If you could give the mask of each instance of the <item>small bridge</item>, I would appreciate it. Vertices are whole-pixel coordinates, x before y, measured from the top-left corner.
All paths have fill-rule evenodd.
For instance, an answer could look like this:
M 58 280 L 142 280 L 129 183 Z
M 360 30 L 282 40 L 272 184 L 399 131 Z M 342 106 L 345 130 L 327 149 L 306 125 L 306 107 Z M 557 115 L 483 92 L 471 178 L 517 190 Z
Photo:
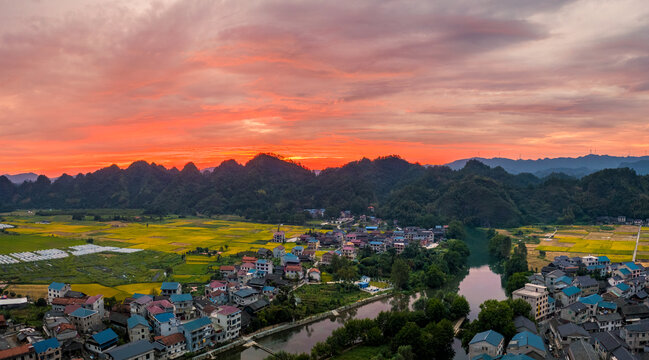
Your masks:
M 457 335 L 459 333 L 461 325 L 465 321 L 466 317 L 462 317 L 455 323 L 453 329 L 454 327 L 454 335 Z
M 269 348 L 260 344 L 253 340 L 250 341 L 244 344 L 244 347 L 247 348 L 254 347 L 264 351 L 271 355 L 275 356 L 275 353 Z

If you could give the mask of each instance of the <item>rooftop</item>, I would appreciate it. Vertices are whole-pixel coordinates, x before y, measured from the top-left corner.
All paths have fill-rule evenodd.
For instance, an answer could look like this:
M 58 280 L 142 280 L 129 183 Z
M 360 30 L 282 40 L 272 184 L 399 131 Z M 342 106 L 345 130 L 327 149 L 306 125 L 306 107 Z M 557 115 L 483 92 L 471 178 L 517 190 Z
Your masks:
M 37 342 L 36 341 L 33 345 L 34 349 L 37 354 L 41 354 L 46 352 L 50 349 L 55 349 L 60 347 L 60 345 L 59 341 L 55 338 L 49 338 L 49 339 Z
M 524 331 L 517 334 L 513 337 L 508 346 L 508 348 L 512 347 L 516 347 L 516 348 L 528 345 L 535 348 L 545 352 L 545 347 L 542 338 L 528 331 Z
M 211 324 L 211 320 L 207 317 L 202 317 L 185 324 L 183 326 L 187 331 L 192 332 L 197 330 L 203 327 Z
M 92 334 L 92 338 L 100 345 L 105 344 L 118 339 L 118 338 L 117 334 L 110 328 L 107 329 L 93 335 Z
M 53 282 L 49 285 L 48 289 L 60 291 L 61 290 L 65 287 L 65 284 L 63 283 L 57 282 Z
M 178 282 L 163 282 L 161 286 L 161 290 L 177 290 L 180 285 Z
M 175 317 L 173 313 L 159 313 L 161 314 L 154 315 L 154 319 L 162 323 L 167 322 L 175 318 Z
M 571 286 L 562 290 L 562 293 L 567 296 L 572 296 L 576 295 L 581 292 L 581 290 L 575 286 Z
M 91 316 L 98 313 L 97 311 L 83 308 L 78 308 L 69 315 L 80 318 L 83 318 Z
M 191 295 L 192 294 L 173 294 L 170 296 L 170 300 L 172 303 L 181 302 L 192 301 L 193 299 Z
M 110 355 L 113 360 L 124 360 L 131 359 L 149 352 L 154 350 L 154 345 L 147 340 L 139 340 L 141 341 L 132 342 L 115 348 L 111 350 L 105 351 Z
M 497 332 L 492 330 L 487 331 L 476 334 L 470 342 L 470 344 L 473 344 L 484 341 L 494 346 L 498 346 L 504 338 L 501 334 Z
M 127 325 L 128 329 L 130 329 L 138 325 L 142 325 L 148 327 L 150 330 L 150 326 L 146 319 L 140 315 L 136 314 L 133 314 L 127 321 Z

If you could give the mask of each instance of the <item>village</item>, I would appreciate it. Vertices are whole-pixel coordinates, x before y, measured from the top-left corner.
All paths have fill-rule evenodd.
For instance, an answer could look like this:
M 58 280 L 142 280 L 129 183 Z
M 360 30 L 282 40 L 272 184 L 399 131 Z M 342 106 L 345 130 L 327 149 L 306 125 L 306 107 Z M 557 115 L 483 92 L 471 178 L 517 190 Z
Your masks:
M 490 330 L 476 334 L 470 342 L 469 353 L 471 359 L 561 359 L 580 360 L 584 359 L 628 360 L 644 358 L 649 346 L 649 303 L 647 269 L 635 262 L 611 263 L 608 257 L 587 255 L 582 257 L 558 256 L 538 273 L 530 275 L 526 285 L 512 293 L 512 299 L 521 299 L 530 304 L 532 310 L 529 317 L 519 316 L 514 320 L 517 334 L 507 343 L 503 334 Z
M 136 293 L 115 304 L 108 305 L 101 294 L 90 296 L 78 291 L 73 291 L 70 284 L 54 282 L 48 286 L 46 303 L 49 309 L 43 316 L 41 327 L 17 323 L 0 315 L 0 359 L 30 359 L 99 358 L 118 360 L 135 359 L 172 359 L 201 353 L 233 342 L 243 336 L 258 313 L 270 305 L 282 289 L 295 289 L 322 283 L 321 267 L 329 265 L 338 257 L 354 261 L 359 251 L 384 252 L 389 250 L 400 254 L 410 243 L 433 249 L 443 240 L 447 226 L 437 226 L 431 229 L 413 227 L 379 232 L 378 224 L 352 228 L 348 223 L 346 229 L 304 234 L 289 240 L 283 231 L 276 231 L 269 241 L 276 244 L 272 249 L 260 248 L 243 256 L 233 265 L 221 265 L 215 278 L 202 286 L 177 282 L 163 282 L 158 290 L 150 294 Z M 390 286 L 376 287 L 368 276 L 362 276 L 349 282 L 367 296 L 391 290 Z M 0 298 L 0 309 L 18 309 L 34 303 L 35 298 Z M 285 246 L 287 241 L 296 242 L 289 252 Z M 350 220 L 343 217 L 340 225 Z M 85 246 L 100 251 L 92 246 Z

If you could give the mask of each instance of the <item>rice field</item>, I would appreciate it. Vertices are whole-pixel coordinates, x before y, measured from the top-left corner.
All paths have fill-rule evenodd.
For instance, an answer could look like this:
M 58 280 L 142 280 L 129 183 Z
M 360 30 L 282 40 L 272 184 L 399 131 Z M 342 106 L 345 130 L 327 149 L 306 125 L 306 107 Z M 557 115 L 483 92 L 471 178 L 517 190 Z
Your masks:
M 586 226 L 572 225 L 570 226 L 557 226 L 557 231 L 554 237 L 549 240 L 545 238 L 554 232 L 554 226 L 535 227 L 529 226 L 520 228 L 503 230 L 507 234 L 511 235 L 516 239 L 532 236 L 536 237 L 538 241 L 537 245 L 528 244 L 528 262 L 532 268 L 544 266 L 556 256 L 561 255 L 577 256 L 590 255 L 606 255 L 613 261 L 631 261 L 635 246 L 638 227 L 629 225 L 603 226 Z M 649 228 L 643 226 L 636 261 L 649 260 Z M 540 251 L 546 252 L 546 257 L 540 257 Z
M 135 293 L 149 294 L 153 291 L 158 292 L 162 283 L 158 282 L 156 283 L 138 283 L 123 285 L 112 287 L 102 285 L 97 283 L 83 284 L 71 284 L 72 291 L 79 291 L 91 296 L 101 294 L 105 297 L 114 297 L 118 300 L 122 300 L 127 297 L 131 296 Z M 32 299 L 47 298 L 47 291 L 48 285 L 42 284 L 14 284 L 9 286 L 5 290 L 18 294 L 31 297 Z

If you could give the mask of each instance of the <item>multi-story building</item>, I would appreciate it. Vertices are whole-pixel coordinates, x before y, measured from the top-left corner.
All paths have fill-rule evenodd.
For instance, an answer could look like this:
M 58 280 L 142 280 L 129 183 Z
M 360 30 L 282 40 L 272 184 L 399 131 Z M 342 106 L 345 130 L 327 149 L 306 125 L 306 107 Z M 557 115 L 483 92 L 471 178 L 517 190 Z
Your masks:
M 216 313 L 215 316 L 216 323 L 224 330 L 224 336 L 223 341 L 227 341 L 234 338 L 238 337 L 241 329 L 241 310 L 235 307 L 225 305 L 227 306 L 221 306 Z
M 285 232 L 283 231 L 278 231 L 273 234 L 273 239 L 272 241 L 277 243 L 281 243 L 285 242 Z
M 174 294 L 181 294 L 182 292 L 182 288 L 180 283 L 176 282 L 163 282 L 161 286 L 161 293 L 159 293 L 163 296 L 170 296 Z
M 90 310 L 83 308 L 79 308 L 69 314 L 70 321 L 78 329 L 76 330 L 80 333 L 90 332 L 94 329 L 98 328 L 101 324 L 101 319 L 98 311 L 94 310 Z
M 649 319 L 645 319 L 633 324 L 631 324 L 626 326 L 620 330 L 620 337 L 625 341 L 629 348 L 631 352 L 635 353 L 642 352 L 645 347 L 649 345 Z
M 191 294 L 174 294 L 170 296 L 170 302 L 174 305 L 175 311 L 175 315 L 181 320 L 186 320 L 191 318 L 194 310 L 193 303 L 193 299 Z
M 522 299 L 531 305 L 531 314 L 537 320 L 541 319 L 548 315 L 548 292 L 546 286 L 536 285 L 528 283 L 525 287 L 514 291 L 512 294 L 512 299 Z
M 36 358 L 40 360 L 60 360 L 62 357 L 62 351 L 61 346 L 59 342 L 56 338 L 52 338 L 45 340 L 37 342 L 32 345 L 36 354 Z
M 493 358 L 497 357 L 503 353 L 504 341 L 504 336 L 495 331 L 490 330 L 476 334 L 469 343 L 469 358 L 472 359 L 480 355 L 486 354 Z
M 272 274 L 274 266 L 272 262 L 265 259 L 260 259 L 256 261 L 255 266 L 255 267 L 258 272 L 261 271 L 265 272 L 267 274 Z
M 180 325 L 180 323 L 173 313 L 162 313 L 153 316 L 152 322 L 154 331 L 157 336 L 166 336 L 177 332 Z
M 150 338 L 150 334 L 152 330 L 152 328 L 148 322 L 144 317 L 140 315 L 134 314 L 127 321 L 127 328 L 130 341 L 132 342 Z
M 64 297 L 67 292 L 71 290 L 70 288 L 70 284 L 66 284 L 57 282 L 52 282 L 48 287 L 48 304 L 52 304 L 52 300 L 55 298 L 59 298 Z
M 181 328 L 186 340 L 188 352 L 196 352 L 214 344 L 216 341 L 214 328 L 210 319 L 206 317 L 202 317 L 184 324 Z
M 182 333 L 175 333 L 170 335 L 161 337 L 155 340 L 165 348 L 164 355 L 159 357 L 168 360 L 174 359 L 183 356 L 187 351 L 187 345 L 185 337 Z

